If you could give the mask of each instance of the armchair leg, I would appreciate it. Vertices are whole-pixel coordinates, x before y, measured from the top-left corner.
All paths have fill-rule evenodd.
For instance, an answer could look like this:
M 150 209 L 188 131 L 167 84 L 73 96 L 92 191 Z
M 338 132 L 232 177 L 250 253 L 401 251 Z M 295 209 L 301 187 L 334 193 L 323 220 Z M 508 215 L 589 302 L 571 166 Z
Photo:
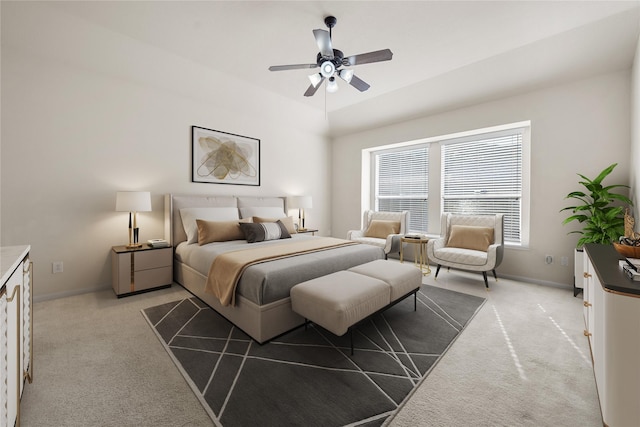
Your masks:
M 492 270 L 495 280 L 498 281 L 497 275 L 495 269 Z
M 489 287 L 487 277 L 487 275 L 486 271 L 484 271 L 482 272 L 486 288 L 488 289 Z
M 441 265 L 439 264 L 438 264 L 435 275 L 435 278 L 437 278 Z

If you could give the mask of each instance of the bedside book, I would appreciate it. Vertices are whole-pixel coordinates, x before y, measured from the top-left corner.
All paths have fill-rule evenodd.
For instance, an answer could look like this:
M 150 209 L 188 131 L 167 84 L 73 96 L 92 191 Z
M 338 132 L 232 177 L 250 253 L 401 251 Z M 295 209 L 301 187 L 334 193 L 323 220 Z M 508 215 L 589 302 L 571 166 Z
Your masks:
M 426 238 L 426 235 L 419 234 L 413 233 L 409 233 L 411 234 L 405 234 L 404 237 L 410 239 L 422 239 Z
M 159 248 L 162 247 L 167 247 L 170 245 L 169 244 L 166 240 L 162 239 L 152 239 L 147 242 L 150 246 Z

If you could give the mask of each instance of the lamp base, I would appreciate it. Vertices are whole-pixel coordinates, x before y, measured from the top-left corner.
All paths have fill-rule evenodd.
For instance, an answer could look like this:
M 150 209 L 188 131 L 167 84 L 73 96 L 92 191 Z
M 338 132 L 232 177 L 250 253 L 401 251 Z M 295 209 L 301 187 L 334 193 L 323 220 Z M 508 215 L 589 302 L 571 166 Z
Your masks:
M 299 232 L 303 232 L 307 231 L 307 228 L 298 228 L 298 229 Z
M 126 248 L 130 249 L 137 248 L 141 248 L 143 245 L 140 243 L 136 243 L 132 244 L 126 245 Z

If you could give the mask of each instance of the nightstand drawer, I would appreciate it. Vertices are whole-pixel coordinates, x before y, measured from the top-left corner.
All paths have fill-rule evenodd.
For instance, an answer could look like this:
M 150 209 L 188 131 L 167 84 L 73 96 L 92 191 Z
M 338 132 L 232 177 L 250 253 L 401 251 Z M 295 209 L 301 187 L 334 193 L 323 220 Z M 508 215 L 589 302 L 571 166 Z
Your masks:
M 167 285 L 172 283 L 172 267 L 170 266 L 145 270 L 135 272 L 134 275 L 135 291 L 138 291 L 153 288 L 163 285 Z
M 143 252 L 134 252 L 134 271 L 138 271 L 158 268 L 163 267 L 171 266 L 172 262 L 172 248 L 165 248 L 161 249 L 157 249 Z

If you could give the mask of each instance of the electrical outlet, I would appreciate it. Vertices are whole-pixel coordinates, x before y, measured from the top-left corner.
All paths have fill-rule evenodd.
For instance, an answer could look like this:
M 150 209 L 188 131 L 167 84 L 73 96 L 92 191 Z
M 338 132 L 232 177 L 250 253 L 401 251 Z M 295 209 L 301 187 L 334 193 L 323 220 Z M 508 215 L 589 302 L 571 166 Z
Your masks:
M 553 263 L 553 256 L 551 255 L 545 255 L 545 263 L 549 265 Z
M 561 259 L 561 265 L 564 266 L 568 266 L 569 264 L 569 260 L 567 256 L 562 256 Z
M 63 271 L 63 262 L 61 261 L 57 261 L 59 262 L 53 262 L 52 265 L 52 271 L 54 274 L 57 273 L 62 273 Z

